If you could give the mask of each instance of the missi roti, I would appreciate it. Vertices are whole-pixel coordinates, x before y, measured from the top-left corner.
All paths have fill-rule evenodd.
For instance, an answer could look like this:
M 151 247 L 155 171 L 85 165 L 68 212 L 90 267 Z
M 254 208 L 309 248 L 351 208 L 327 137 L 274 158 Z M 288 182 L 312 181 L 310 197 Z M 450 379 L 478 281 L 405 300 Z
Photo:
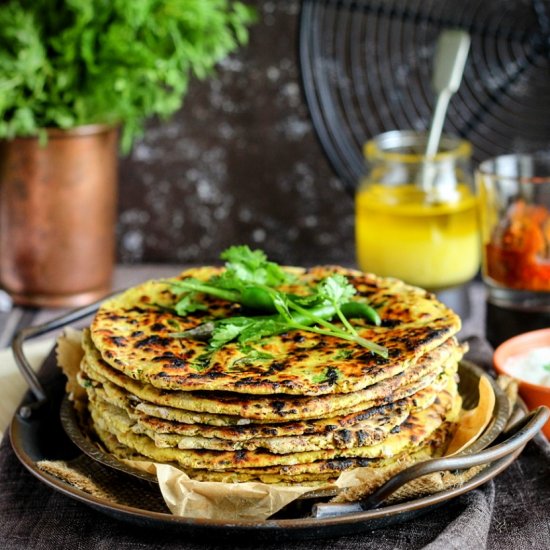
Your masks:
M 424 387 L 430 384 L 443 369 L 444 365 L 456 364 L 463 353 L 463 348 L 452 338 L 427 354 L 416 363 L 404 372 L 359 391 L 347 394 L 296 397 L 282 394 L 271 396 L 251 396 L 228 392 L 195 392 L 172 390 L 162 390 L 126 376 L 103 361 L 90 339 L 88 333 L 84 331 L 83 342 L 85 357 L 80 368 L 93 379 L 106 380 L 125 389 L 131 394 L 149 403 L 188 411 L 235 416 L 256 421 L 279 422 L 285 420 L 299 420 L 332 416 L 339 411 L 356 407 L 361 408 L 361 404 L 382 398 L 393 401 L 392 397 L 399 388 L 418 382 Z M 416 392 L 421 387 L 416 387 L 412 393 Z
M 208 320 L 239 314 L 239 305 L 205 298 L 209 310 L 191 313 L 182 318 L 166 310 L 178 300 L 169 283 L 147 282 L 105 302 L 96 314 L 91 326 L 91 337 L 101 356 L 109 365 L 133 379 L 147 383 L 160 389 L 226 391 L 252 395 L 283 394 L 315 396 L 356 392 L 406 370 L 420 358 L 446 341 L 460 329 L 460 319 L 431 294 L 397 280 L 379 278 L 373 275 L 336 267 L 318 267 L 308 270 L 295 270 L 301 283 L 290 291 L 303 292 L 304 288 L 336 272 L 344 274 L 357 291 L 357 299 L 367 301 L 377 308 L 384 322 L 381 328 L 358 322 L 358 332 L 364 337 L 388 348 L 389 358 L 385 359 L 357 345 L 340 339 L 307 332 L 294 331 L 260 340 L 256 346 L 262 358 L 252 358 L 235 344 L 228 344 L 204 361 L 207 343 L 195 340 L 171 337 L 174 332 L 191 329 Z M 213 267 L 185 271 L 179 278 L 192 277 L 205 280 L 220 271 Z
M 157 447 L 169 447 L 183 449 L 234 450 L 249 450 L 263 449 L 276 454 L 283 454 L 328 449 L 350 449 L 356 447 L 374 445 L 384 440 L 391 432 L 396 430 L 411 414 L 411 410 L 404 407 L 397 406 L 389 413 L 379 413 L 366 420 L 358 422 L 352 426 L 316 434 L 291 435 L 248 439 L 244 441 L 235 441 L 219 438 L 205 437 L 200 435 L 192 436 L 185 436 L 169 434 L 160 434 L 153 429 L 147 428 L 138 422 L 132 426 L 132 432 L 145 435 L 152 439 Z M 454 386 L 444 390 L 454 397 L 457 393 L 457 388 L 455 383 Z M 437 397 L 433 396 L 430 403 L 426 406 L 431 406 Z
M 388 459 L 383 458 L 375 459 L 343 459 L 323 460 L 308 464 L 301 464 L 290 466 L 240 469 L 219 471 L 207 469 L 193 469 L 181 470 L 197 481 L 214 481 L 228 483 L 254 481 L 272 484 L 303 484 L 319 485 L 336 480 L 340 474 L 344 471 L 360 467 L 374 470 L 381 468 L 401 464 L 411 464 L 434 456 L 438 456 L 451 430 L 451 424 L 446 422 L 426 439 L 418 449 L 413 452 L 407 451 Z M 99 435 L 108 451 L 122 460 L 126 459 L 142 461 L 149 461 L 148 458 L 122 446 L 113 435 L 105 431 L 98 429 Z
M 347 445 L 351 444 L 350 430 L 355 433 L 362 432 L 357 437 L 380 437 L 380 431 L 391 429 L 403 421 L 403 416 L 425 408 L 433 403 L 442 390 L 456 393 L 457 387 L 453 371 L 440 377 L 436 382 L 408 397 L 386 404 L 372 407 L 362 411 L 329 418 L 271 424 L 255 424 L 223 426 L 176 422 L 148 415 L 136 409 L 135 403 L 122 391 L 110 384 L 86 383 L 85 387 L 91 399 L 101 400 L 123 409 L 135 423 L 132 431 L 156 438 L 156 442 L 158 446 L 163 436 L 167 436 L 164 446 L 182 446 L 182 441 L 189 441 L 188 448 L 192 448 L 196 439 L 185 440 L 180 438 L 207 438 L 225 440 L 228 444 L 237 445 L 254 439 L 257 446 L 262 446 L 263 442 L 289 436 L 304 436 L 318 435 L 340 440 Z M 369 444 L 365 438 L 365 444 Z
M 453 408 L 453 398 L 443 392 L 440 399 L 430 407 L 413 414 L 401 425 L 398 433 L 392 434 L 376 445 L 349 449 L 336 449 L 283 454 L 274 454 L 263 450 L 247 451 L 242 450 L 233 452 L 229 451 L 187 450 L 168 448 L 159 448 L 146 436 L 135 434 L 131 431 L 131 421 L 125 419 L 122 413 L 115 418 L 103 415 L 90 403 L 90 412 L 95 425 L 102 430 L 112 433 L 120 443 L 155 461 L 162 462 L 174 462 L 184 468 L 217 469 L 254 468 L 270 466 L 280 466 L 311 463 L 320 460 L 330 460 L 336 458 L 388 458 L 396 455 L 408 448 L 416 448 L 443 423 L 449 410 Z
M 377 444 L 387 437 L 390 432 L 394 432 L 411 414 L 411 410 L 403 407 L 395 406 L 391 410 L 376 414 L 367 419 L 345 428 L 328 430 L 323 433 L 254 438 L 246 440 L 232 440 L 208 437 L 199 432 L 192 436 L 186 436 L 158 433 L 142 424 L 128 411 L 104 400 L 96 395 L 90 396 L 93 407 L 104 417 L 117 418 L 122 430 L 130 430 L 134 433 L 145 435 L 153 441 L 157 447 L 166 448 L 220 450 L 250 450 L 263 449 L 276 454 L 283 454 L 328 449 L 343 449 Z M 456 381 L 449 379 L 446 387 L 438 392 L 440 396 L 443 390 L 454 399 L 457 394 Z M 435 394 L 426 405 L 430 406 L 439 396 Z
M 302 421 L 308 424 L 317 420 L 328 419 L 340 416 L 355 415 L 359 416 L 369 414 L 372 408 L 389 405 L 397 401 L 414 395 L 434 382 L 452 372 L 457 373 L 457 363 L 444 368 L 444 370 L 437 373 L 432 373 L 421 379 L 397 388 L 389 395 L 358 403 L 352 406 L 320 414 L 313 418 L 306 418 Z M 269 427 L 275 424 L 290 422 L 301 422 L 292 415 L 274 420 L 258 419 L 247 419 L 236 416 L 232 417 L 206 413 L 191 413 L 200 416 L 205 424 L 212 425 L 222 425 L 245 426 L 253 424 Z M 189 415 L 187 411 L 170 407 L 154 405 L 145 402 L 141 402 L 136 405 L 136 410 L 154 417 L 180 422 L 186 422 Z M 224 424 L 216 422 L 220 418 L 231 418 L 232 422 Z

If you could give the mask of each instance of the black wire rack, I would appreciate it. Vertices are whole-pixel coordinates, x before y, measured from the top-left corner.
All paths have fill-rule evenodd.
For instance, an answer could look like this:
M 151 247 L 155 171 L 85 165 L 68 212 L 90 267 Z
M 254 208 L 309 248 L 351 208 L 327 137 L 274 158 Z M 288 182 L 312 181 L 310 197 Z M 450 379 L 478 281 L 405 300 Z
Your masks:
M 546 0 L 303 0 L 300 18 L 300 60 L 304 91 L 316 132 L 327 157 L 348 191 L 353 192 L 364 170 L 363 145 L 372 136 L 394 129 L 428 130 L 435 98 L 430 85 L 435 44 L 441 30 L 448 28 L 461 28 L 471 33 L 472 43 L 461 88 L 451 101 L 444 130 L 472 141 L 475 161 L 508 152 L 526 152 L 550 147 L 550 5 Z

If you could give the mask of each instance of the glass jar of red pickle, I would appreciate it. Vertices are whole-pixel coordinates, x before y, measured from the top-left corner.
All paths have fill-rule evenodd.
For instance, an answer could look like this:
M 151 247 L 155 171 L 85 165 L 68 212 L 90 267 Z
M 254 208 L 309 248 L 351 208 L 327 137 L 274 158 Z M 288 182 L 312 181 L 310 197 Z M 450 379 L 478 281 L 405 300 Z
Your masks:
M 483 276 L 489 291 L 489 301 L 499 306 L 546 311 L 550 311 L 550 154 L 541 152 L 530 155 L 506 155 L 482 162 L 476 173 L 476 181 L 480 198 L 480 212 L 483 248 Z

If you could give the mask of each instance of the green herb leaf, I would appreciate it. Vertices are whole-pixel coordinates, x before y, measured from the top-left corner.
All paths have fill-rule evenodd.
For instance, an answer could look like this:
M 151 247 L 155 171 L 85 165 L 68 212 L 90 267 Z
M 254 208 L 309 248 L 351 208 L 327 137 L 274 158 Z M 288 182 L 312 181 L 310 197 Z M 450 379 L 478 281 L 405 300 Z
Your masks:
M 257 319 L 243 330 L 239 336 L 239 342 L 242 343 L 258 341 L 263 338 L 280 334 L 289 330 L 290 328 L 286 321 L 279 317 L 270 318 Z
M 209 343 L 211 349 L 217 349 L 234 340 L 249 326 L 254 323 L 254 320 L 243 317 L 232 317 L 234 318 L 225 319 L 214 324 L 215 326 Z
M 121 144 L 123 151 L 128 152 L 134 139 L 142 134 L 145 120 L 153 114 L 165 118 L 180 108 L 190 80 L 194 76 L 203 80 L 212 73 L 217 63 L 248 41 L 248 28 L 255 19 L 254 10 L 239 2 L 227 0 L 32 0 L 13 0 L 0 3 L 0 138 L 36 135 L 45 127 L 69 128 L 88 123 L 123 123 Z
M 221 281 L 225 281 L 238 282 L 238 284 L 249 283 L 271 287 L 275 287 L 290 281 L 290 276 L 277 264 L 268 260 L 264 252 L 260 250 L 252 250 L 246 245 L 240 246 L 233 246 L 224 251 L 221 255 L 221 259 L 226 260 L 226 271 Z
M 544 371 L 545 370 L 549 372 L 550 372 L 550 363 L 543 366 Z
M 340 305 L 351 300 L 356 293 L 356 289 L 350 284 L 346 277 L 341 274 L 335 274 L 324 279 L 319 285 L 317 289 L 318 295 L 334 305 Z
M 289 308 L 290 303 L 285 294 L 274 291 L 272 297 L 273 303 L 279 314 L 286 320 L 291 320 L 292 317 Z
M 348 302 L 357 291 L 342 274 L 336 274 L 328 277 L 311 290 L 309 295 L 301 297 L 273 288 L 290 280 L 280 266 L 267 260 L 266 254 L 258 250 L 252 251 L 248 246 L 235 246 L 226 250 L 221 257 L 226 260 L 226 272 L 205 282 L 190 278 L 170 283 L 176 288 L 185 292 L 180 298 L 180 311 L 189 313 L 189 308 L 196 307 L 197 293 L 203 293 L 239 303 L 251 308 L 275 311 L 278 315 L 264 316 L 241 316 L 210 322 L 182 333 L 171 335 L 199 339 L 209 338 L 210 349 L 215 350 L 230 342 L 237 340 L 242 344 L 291 330 L 302 330 L 352 341 L 384 357 L 388 356 L 387 349 L 360 336 L 341 311 L 343 306 L 358 305 Z M 353 316 L 378 316 L 367 306 L 361 303 L 361 307 L 347 307 Z M 344 328 L 329 322 L 335 315 L 339 318 Z
M 324 279 L 318 286 L 316 290 L 317 294 L 324 300 L 335 308 L 336 313 L 348 333 L 354 337 L 358 338 L 357 332 L 345 316 L 342 311 L 341 307 L 351 299 L 356 292 L 356 290 L 349 282 L 346 277 L 341 274 L 335 274 Z
M 187 294 L 180 298 L 174 307 L 176 313 L 181 316 L 184 316 L 190 313 L 201 310 L 208 310 L 207 306 L 203 302 L 199 302 L 196 297 L 196 293 L 190 293 L 192 294 Z

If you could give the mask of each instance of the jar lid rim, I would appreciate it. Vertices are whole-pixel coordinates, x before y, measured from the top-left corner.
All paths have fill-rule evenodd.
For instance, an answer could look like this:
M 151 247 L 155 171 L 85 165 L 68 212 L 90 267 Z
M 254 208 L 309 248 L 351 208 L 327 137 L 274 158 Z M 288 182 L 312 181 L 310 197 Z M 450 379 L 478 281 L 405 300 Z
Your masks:
M 399 147 L 403 148 L 427 144 L 428 134 L 425 132 L 418 132 L 411 130 L 394 130 L 377 135 L 365 143 L 363 149 L 364 155 L 368 160 L 379 159 L 383 159 L 389 161 L 405 163 L 417 163 L 422 159 L 423 155 L 416 152 L 392 152 L 392 148 L 395 149 Z M 471 156 L 472 146 L 470 142 L 453 135 L 445 134 L 441 138 L 441 143 L 445 144 L 449 144 L 447 149 L 439 152 L 430 160 L 433 162 L 440 162 L 458 158 L 468 158 Z

